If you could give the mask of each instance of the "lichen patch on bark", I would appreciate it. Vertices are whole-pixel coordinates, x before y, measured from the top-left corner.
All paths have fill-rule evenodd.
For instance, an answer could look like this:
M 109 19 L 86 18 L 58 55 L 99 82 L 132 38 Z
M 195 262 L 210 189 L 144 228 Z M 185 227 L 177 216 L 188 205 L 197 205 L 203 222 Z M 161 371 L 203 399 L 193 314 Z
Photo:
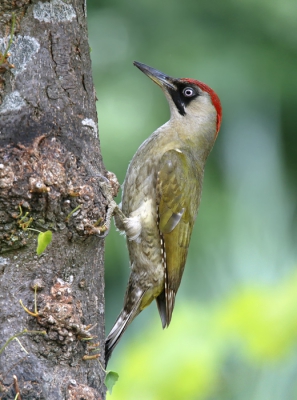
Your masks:
M 41 135 L 36 138 L 31 146 L 17 145 L 10 145 L 0 149 L 0 252 L 18 248 L 25 245 L 32 235 L 30 230 L 22 229 L 20 222 L 21 215 L 28 214 L 28 218 L 32 218 L 31 227 L 42 231 L 49 230 L 68 229 L 69 238 L 75 239 L 75 235 L 81 236 L 100 233 L 100 222 L 98 228 L 98 221 L 104 220 L 104 215 L 100 212 L 99 201 L 105 201 L 99 194 L 97 178 L 90 175 L 71 152 L 66 150 L 58 139 Z
M 49 341 L 54 340 L 54 347 L 58 343 L 64 346 L 67 346 L 67 355 L 72 358 L 73 356 L 70 350 L 70 346 L 75 347 L 71 349 L 77 353 L 77 340 L 92 339 L 92 335 L 89 331 L 89 327 L 84 325 L 82 322 L 83 315 L 80 303 L 73 298 L 71 284 L 65 282 L 61 279 L 57 279 L 53 286 L 51 287 L 49 295 L 38 295 L 42 305 L 38 310 L 37 321 L 42 327 L 46 329 Z

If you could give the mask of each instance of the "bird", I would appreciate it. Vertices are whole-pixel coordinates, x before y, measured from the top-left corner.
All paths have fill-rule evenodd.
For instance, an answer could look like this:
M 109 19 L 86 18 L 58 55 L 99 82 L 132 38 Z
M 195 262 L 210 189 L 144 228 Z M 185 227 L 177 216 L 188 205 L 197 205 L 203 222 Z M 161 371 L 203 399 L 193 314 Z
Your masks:
M 193 226 L 197 215 L 200 202 L 205 164 L 219 132 L 222 116 L 222 109 L 219 97 L 209 86 L 199 80 L 184 78 L 174 78 L 135 60 L 134 65 L 161 88 L 168 102 L 170 110 L 170 119 L 150 135 L 140 146 L 130 162 L 122 188 L 122 199 L 114 218 L 116 228 L 126 235 L 131 271 L 125 295 L 123 308 L 105 341 L 105 360 L 106 366 L 114 349 L 128 326 L 142 310 L 154 300 L 156 301 L 163 329 L 169 326 L 174 308 L 176 294 L 179 288 L 185 265 Z

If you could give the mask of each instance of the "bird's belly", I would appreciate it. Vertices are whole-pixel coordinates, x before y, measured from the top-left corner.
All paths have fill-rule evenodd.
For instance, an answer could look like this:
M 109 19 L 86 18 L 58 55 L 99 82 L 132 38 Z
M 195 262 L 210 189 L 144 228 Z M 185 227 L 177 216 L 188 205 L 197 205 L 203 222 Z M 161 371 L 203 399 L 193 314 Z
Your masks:
M 141 302 L 140 308 L 142 309 L 149 305 L 164 289 L 164 263 L 161 250 L 161 240 L 157 222 L 157 212 L 154 206 L 155 203 L 153 199 L 147 199 L 143 201 L 138 209 L 131 213 L 129 217 L 133 220 L 136 227 L 135 220 L 137 217 L 140 228 L 139 229 L 139 237 L 135 240 L 130 240 L 127 234 L 127 241 L 131 263 L 131 270 L 132 279 L 137 287 L 141 287 L 145 292 Z

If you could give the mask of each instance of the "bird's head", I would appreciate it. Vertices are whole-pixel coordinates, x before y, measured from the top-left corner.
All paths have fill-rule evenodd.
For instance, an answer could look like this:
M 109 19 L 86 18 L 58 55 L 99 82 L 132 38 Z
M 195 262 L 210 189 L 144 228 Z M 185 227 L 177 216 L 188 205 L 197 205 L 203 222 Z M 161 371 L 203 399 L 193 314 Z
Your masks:
M 222 117 L 222 109 L 219 97 L 210 87 L 202 82 L 193 79 L 183 78 L 174 78 L 144 64 L 135 61 L 134 64 L 137 67 L 157 84 L 161 87 L 169 103 L 172 119 L 181 121 L 185 125 L 202 125 L 214 127 L 210 131 L 214 131 L 215 139 L 219 131 Z

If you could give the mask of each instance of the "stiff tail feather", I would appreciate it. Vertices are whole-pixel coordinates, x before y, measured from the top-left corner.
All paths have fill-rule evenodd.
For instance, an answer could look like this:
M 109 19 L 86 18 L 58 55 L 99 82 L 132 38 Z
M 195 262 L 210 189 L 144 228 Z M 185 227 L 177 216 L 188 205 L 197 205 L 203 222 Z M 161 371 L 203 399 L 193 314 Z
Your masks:
M 105 343 L 105 367 L 107 364 L 115 347 L 128 326 L 133 320 L 140 312 L 139 305 L 143 296 L 143 293 L 134 305 L 132 309 L 128 312 L 124 309 L 122 310 L 110 332 L 106 338 Z
M 107 366 L 107 364 L 111 356 L 112 352 L 129 324 L 130 318 L 131 320 L 131 313 L 127 314 L 123 309 L 106 339 L 105 342 L 105 366 Z

